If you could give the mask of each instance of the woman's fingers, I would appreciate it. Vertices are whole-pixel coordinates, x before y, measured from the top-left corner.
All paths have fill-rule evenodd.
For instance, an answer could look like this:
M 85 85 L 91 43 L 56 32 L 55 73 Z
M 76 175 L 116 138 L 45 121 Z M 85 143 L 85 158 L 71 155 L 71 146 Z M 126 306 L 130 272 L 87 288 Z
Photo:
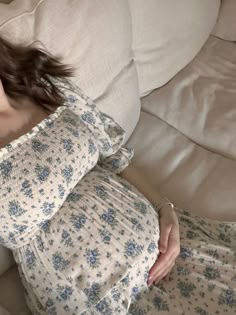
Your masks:
M 175 255 L 171 256 L 170 255 L 169 253 L 164 253 L 166 254 L 161 254 L 161 255 L 155 263 L 151 269 L 149 275 L 148 281 L 148 285 L 150 285 L 161 275 L 167 271 L 168 271 L 171 266 L 174 265 L 176 257 Z
M 160 232 L 159 247 L 159 251 L 162 253 L 166 252 L 166 249 L 167 251 L 169 241 L 170 233 L 175 225 L 178 225 L 178 219 L 176 222 L 176 215 L 173 209 L 170 209 L 168 205 L 167 207 L 163 207 L 160 211 Z
M 161 275 L 165 274 L 165 272 L 169 270 L 170 267 L 174 264 L 177 257 L 179 255 L 180 249 L 179 231 L 178 226 L 174 225 L 173 225 L 171 230 L 169 234 L 168 241 L 167 251 L 163 253 L 161 253 L 154 265 L 152 267 L 149 273 L 148 284 L 149 285 L 150 285 L 157 279 L 161 278 Z
M 159 247 L 159 251 L 162 253 L 165 253 L 167 249 L 168 245 L 169 235 L 170 233 L 172 228 L 172 224 L 168 222 L 166 222 L 165 217 L 162 221 L 162 223 L 160 233 Z
M 156 278 L 155 279 L 153 282 L 154 284 L 158 284 L 158 282 L 169 274 L 173 268 L 175 264 L 175 260 L 173 263 L 172 261 L 172 264 L 164 271 Z
M 165 253 L 161 253 L 156 262 L 153 266 L 150 271 L 149 276 L 152 277 L 162 270 L 163 269 L 170 263 L 173 261 L 175 261 L 176 258 L 179 254 L 179 240 L 171 237 L 170 236 L 168 245 L 168 249 Z
M 150 270 L 148 280 L 148 285 L 152 285 L 155 281 L 155 284 L 168 274 L 173 267 L 176 259 L 179 254 L 180 250 L 180 240 L 178 219 L 176 214 L 174 210 L 168 208 L 163 208 L 160 212 L 160 233 L 159 248 L 160 254 L 157 260 Z

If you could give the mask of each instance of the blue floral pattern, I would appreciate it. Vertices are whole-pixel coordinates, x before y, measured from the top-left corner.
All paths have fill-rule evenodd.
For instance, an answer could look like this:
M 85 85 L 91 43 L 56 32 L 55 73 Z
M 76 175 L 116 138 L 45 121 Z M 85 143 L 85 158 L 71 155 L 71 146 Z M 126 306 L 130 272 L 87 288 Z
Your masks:
M 124 140 L 124 131 L 108 116 L 99 111 L 95 104 L 76 87 L 69 82 L 57 81 L 58 86 L 67 98 L 66 102 L 29 132 L 0 150 L 0 198 L 1 202 L 0 225 L 0 242 L 12 250 L 25 290 L 26 301 L 33 315 L 114 315 L 118 314 L 141 315 L 168 314 L 199 314 L 203 315 L 224 314 L 236 314 L 236 270 L 236 231 L 235 224 L 218 222 L 192 216 L 186 212 L 176 209 L 180 221 L 181 243 L 181 253 L 168 280 L 150 288 L 147 285 L 148 272 L 158 257 L 159 223 L 158 215 L 149 201 L 131 185 L 118 175 L 130 162 L 133 152 L 123 146 Z

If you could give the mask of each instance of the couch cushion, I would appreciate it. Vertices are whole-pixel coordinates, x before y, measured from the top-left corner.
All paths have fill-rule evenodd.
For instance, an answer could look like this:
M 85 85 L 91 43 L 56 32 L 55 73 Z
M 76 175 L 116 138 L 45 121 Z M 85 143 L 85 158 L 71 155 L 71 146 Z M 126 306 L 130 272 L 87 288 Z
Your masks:
M 234 0 L 222 0 L 219 17 L 217 22 L 213 31 L 213 34 L 225 40 L 234 41 L 236 41 L 236 1 Z
M 141 96 L 145 95 L 154 89 L 163 85 L 167 82 L 179 71 L 194 58 L 204 44 L 211 32 L 216 22 L 219 10 L 220 0 L 206 0 L 202 1 L 196 0 L 180 0 L 176 1 L 170 0 L 151 0 L 147 1 L 139 0 L 129 0 L 131 10 L 133 29 L 133 46 L 134 56 L 137 66 Z
M 138 82 L 136 70 L 132 57 L 131 44 L 131 23 L 129 6 L 126 0 L 98 0 L 90 1 L 80 0 L 76 1 L 64 0 L 25 0 L 19 1 L 15 0 L 8 5 L 0 4 L 0 34 L 15 42 L 27 44 L 39 39 L 50 52 L 64 57 L 64 61 L 73 65 L 77 69 L 75 80 L 78 85 L 84 90 L 86 94 L 96 101 L 102 110 L 113 117 L 127 131 L 127 139 L 135 128 L 140 112 L 140 105 L 138 89 Z
M 148 97 L 143 99 L 142 104 L 143 110 L 160 118 L 195 142 L 209 150 L 216 152 L 229 158 L 236 159 L 236 139 L 235 134 L 236 108 L 235 104 L 236 98 L 236 43 L 225 41 L 212 36 L 208 41 L 201 51 L 191 63 L 171 80 L 168 84 L 161 88 L 156 90 Z
M 0 305 L 0 315 L 11 315 L 9 312 Z
M 167 123 L 151 114 L 141 112 L 140 120 L 133 134 L 129 140 L 128 145 L 134 148 L 135 152 L 133 162 L 145 175 L 150 182 L 164 195 L 168 197 L 177 207 L 182 208 L 204 217 L 208 217 L 215 219 L 229 221 L 236 221 L 236 197 L 235 193 L 236 181 L 236 162 L 213 152 L 208 151 L 195 143 L 179 131 L 172 127 Z
M 14 264 L 14 260 L 11 251 L 7 249 L 1 245 L 0 246 L 0 276 L 8 269 Z
M 24 289 L 22 285 L 16 265 L 15 266 L 8 270 L 4 275 L 0 277 L 0 303 L 4 308 L 10 312 L 10 315 L 31 315 L 31 313 L 27 307 L 24 295 Z

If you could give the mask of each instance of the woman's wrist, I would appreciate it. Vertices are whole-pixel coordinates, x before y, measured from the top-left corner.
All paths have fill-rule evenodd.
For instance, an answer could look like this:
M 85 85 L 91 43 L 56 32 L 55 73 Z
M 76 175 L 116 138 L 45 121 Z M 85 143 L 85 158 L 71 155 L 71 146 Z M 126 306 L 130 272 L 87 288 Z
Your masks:
M 155 209 L 159 212 L 166 208 L 168 208 L 174 210 L 174 208 L 175 208 L 173 203 L 167 198 L 166 197 L 162 197 L 159 201 L 158 199 L 158 202 L 155 202 L 154 205 Z

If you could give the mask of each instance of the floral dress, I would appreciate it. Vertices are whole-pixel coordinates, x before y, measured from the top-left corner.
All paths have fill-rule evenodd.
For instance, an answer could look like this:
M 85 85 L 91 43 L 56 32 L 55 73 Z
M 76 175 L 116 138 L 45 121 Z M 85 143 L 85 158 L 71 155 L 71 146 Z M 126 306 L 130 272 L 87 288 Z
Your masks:
M 236 314 L 236 272 L 235 268 L 236 260 L 235 250 L 236 229 L 234 223 L 222 223 L 192 216 L 186 212 L 176 209 L 179 217 L 181 237 L 181 252 L 168 281 L 161 281 L 159 285 L 148 288 L 147 283 L 148 272 L 158 257 L 159 224 L 158 215 L 149 201 L 134 187 L 118 175 L 129 163 L 134 152 L 124 147 L 124 131 L 109 117 L 98 110 L 93 102 L 84 95 L 81 90 L 68 82 L 58 81 L 58 87 L 66 95 L 67 101 L 54 112 L 27 133 L 0 150 L 0 243 L 12 250 L 25 291 L 25 298 L 33 315 L 102 315 L 125 314 L 135 315 L 174 314 L 191 315 Z

